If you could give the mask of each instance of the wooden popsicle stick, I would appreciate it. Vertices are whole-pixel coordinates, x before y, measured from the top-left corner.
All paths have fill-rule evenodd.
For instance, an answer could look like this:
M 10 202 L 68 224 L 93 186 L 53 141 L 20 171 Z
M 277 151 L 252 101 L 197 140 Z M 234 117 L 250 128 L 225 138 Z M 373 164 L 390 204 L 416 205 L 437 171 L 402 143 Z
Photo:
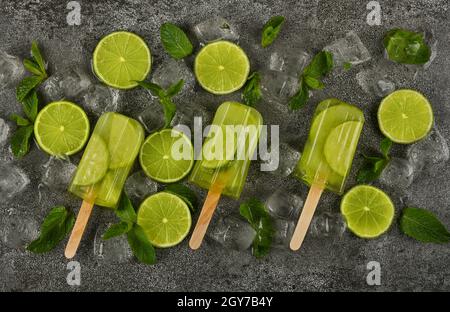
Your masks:
M 315 184 L 312 184 L 310 189 L 305 203 L 301 214 L 290 243 L 290 249 L 294 251 L 298 250 L 301 246 L 305 237 L 311 221 L 323 191 L 323 186 Z
M 86 227 L 88 221 L 91 214 L 94 203 L 84 200 L 78 213 L 78 215 L 65 250 L 65 256 L 68 260 L 74 257 L 77 251 L 80 242 Z
M 189 243 L 190 248 L 194 250 L 198 249 L 201 245 L 206 232 L 212 217 L 219 201 L 221 194 L 221 188 L 217 189 L 212 188 L 208 193 L 203 206 L 190 240 Z

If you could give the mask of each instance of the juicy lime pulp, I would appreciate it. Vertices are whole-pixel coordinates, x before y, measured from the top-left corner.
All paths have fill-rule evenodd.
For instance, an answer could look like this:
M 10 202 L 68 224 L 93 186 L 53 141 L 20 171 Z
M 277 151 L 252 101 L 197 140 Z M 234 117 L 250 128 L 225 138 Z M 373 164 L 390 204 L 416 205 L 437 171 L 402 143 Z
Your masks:
M 226 41 L 217 41 L 204 46 L 197 55 L 195 60 L 194 69 L 196 77 L 200 85 L 206 90 L 214 94 L 226 94 L 231 93 L 241 88 L 246 82 L 250 69 L 250 65 L 249 60 L 245 52 L 236 44 Z
M 136 81 L 141 81 L 145 79 L 149 73 L 151 68 L 151 52 L 144 40 L 136 34 L 123 31 L 110 33 L 101 39 L 94 51 L 93 58 L 93 68 L 95 73 L 103 82 L 112 87 L 120 89 L 129 89 L 137 86 Z
M 395 210 L 392 202 L 388 195 L 381 190 L 375 187 L 367 185 L 357 185 L 345 194 L 341 202 L 341 212 L 345 218 L 349 229 L 357 236 L 365 238 L 372 238 L 377 237 L 387 231 L 391 224 L 393 219 Z
M 52 155 L 59 156 L 65 156 L 74 154 L 82 149 L 89 137 L 89 121 L 85 112 L 77 105 L 71 102 L 65 101 L 53 102 L 45 106 L 39 113 L 35 121 L 34 128 L 35 137 L 40 147 L 46 152 Z
M 425 137 L 429 132 L 433 125 L 433 112 L 430 104 L 426 98 L 420 93 L 413 90 L 404 89 L 393 92 L 383 99 L 378 110 L 378 121 L 380 129 L 386 137 L 397 143 L 407 144 L 415 142 Z
M 138 211 L 137 222 L 143 229 L 148 239 L 152 245 L 163 248 L 170 247 L 179 244 L 187 235 L 191 226 L 191 215 L 187 204 L 179 197 L 173 194 L 165 192 L 161 192 L 148 197 L 141 205 Z
M 151 134 L 145 141 L 141 148 L 140 155 L 140 162 L 144 171 L 150 178 L 163 183 L 170 183 L 178 181 L 184 178 L 191 171 L 194 161 L 193 148 L 192 143 L 185 134 L 180 131 L 173 129 L 166 129 Z

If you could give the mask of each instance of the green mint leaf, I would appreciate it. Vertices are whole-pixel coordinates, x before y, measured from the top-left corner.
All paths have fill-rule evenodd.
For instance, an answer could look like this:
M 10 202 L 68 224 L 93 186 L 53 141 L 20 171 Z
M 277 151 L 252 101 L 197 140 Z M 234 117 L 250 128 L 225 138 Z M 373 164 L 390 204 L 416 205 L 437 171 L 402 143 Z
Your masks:
M 153 96 L 160 97 L 164 97 L 166 94 L 163 88 L 156 84 L 151 82 L 143 81 L 136 81 L 140 86 L 150 91 Z
M 266 23 L 263 28 L 262 33 L 261 45 L 264 48 L 272 44 L 273 42 L 278 36 L 285 21 L 285 18 L 282 16 L 272 16 Z
M 115 224 L 111 225 L 105 232 L 102 236 L 102 239 L 107 240 L 111 238 L 119 236 L 127 233 L 132 229 L 133 225 L 132 223 L 122 221 L 122 222 Z
M 160 29 L 160 35 L 163 46 L 167 53 L 172 57 L 176 59 L 181 59 L 193 53 L 193 46 L 189 39 L 183 30 L 177 26 L 171 23 L 163 23 Z
M 30 121 L 27 119 L 21 116 L 16 114 L 12 114 L 11 116 L 10 114 L 10 120 L 14 122 L 19 126 L 26 126 L 30 125 Z
M 27 247 L 28 250 L 34 253 L 44 253 L 52 250 L 61 241 L 69 234 L 72 229 L 75 222 L 75 217 L 73 213 L 62 206 L 57 206 L 52 209 L 46 217 L 41 225 L 41 229 L 39 238 L 29 244 Z
M 315 55 L 312 60 L 305 69 L 302 76 L 309 76 L 317 79 L 321 79 L 331 71 L 333 67 L 333 58 L 331 53 L 327 51 L 321 51 Z
M 393 143 L 389 138 L 386 137 L 381 141 L 380 145 L 380 149 L 383 156 L 387 159 L 389 158 L 389 154 Z
M 120 220 L 127 223 L 131 223 L 132 224 L 136 222 L 137 218 L 137 216 L 134 208 L 130 200 L 125 192 L 123 192 L 119 201 L 118 207 L 115 211 L 115 213 Z
M 193 212 L 197 211 L 198 205 L 198 200 L 197 196 L 194 191 L 193 191 L 188 187 L 184 185 L 179 183 L 174 183 L 176 184 L 169 184 L 165 189 L 165 191 L 171 193 L 180 197 L 188 206 L 191 210 Z
M 24 99 L 21 103 L 22 103 L 23 110 L 26 116 L 33 122 L 34 122 L 37 116 L 38 108 L 38 98 L 36 90 L 33 89 Z
M 261 99 L 262 96 L 260 87 L 261 75 L 257 72 L 253 72 L 249 77 L 247 81 L 242 94 L 242 98 L 245 104 L 249 106 L 255 106 L 257 102 Z
M 37 42 L 35 41 L 32 42 L 31 52 L 32 56 L 33 56 L 34 60 L 38 65 L 40 69 L 40 70 L 44 77 L 47 77 L 47 75 L 45 67 L 45 63 L 39 48 Z
M 366 183 L 371 182 L 377 179 L 380 175 L 386 166 L 388 164 L 389 160 L 383 157 L 370 157 L 364 156 L 365 160 L 363 165 L 358 172 L 357 177 L 357 183 Z
M 32 90 L 36 88 L 43 80 L 43 76 L 28 76 L 23 79 L 19 84 L 16 90 L 16 96 L 18 101 L 22 103 L 24 100 Z
M 156 257 L 154 248 L 148 240 L 146 235 L 143 229 L 139 225 L 135 224 L 131 230 L 127 234 L 128 242 L 136 258 L 142 263 L 148 264 L 152 264 L 156 263 Z
M 430 243 L 446 243 L 450 242 L 450 234 L 443 224 L 430 212 L 424 209 L 409 207 L 404 209 L 400 221 L 400 228 L 403 233 L 421 242 Z
M 182 79 L 176 83 L 172 84 L 166 91 L 166 96 L 171 97 L 172 97 L 178 94 L 182 89 L 184 85 L 184 80 Z
M 165 123 L 164 127 L 166 128 L 169 127 L 172 120 L 175 114 L 176 110 L 176 106 L 171 100 L 169 97 L 163 97 L 159 99 L 159 101 L 163 108 L 164 113 Z
M 296 110 L 302 108 L 307 102 L 309 98 L 309 89 L 303 78 L 301 78 L 300 82 L 299 89 L 295 95 L 290 99 L 288 104 L 289 106 L 292 110 Z
M 256 199 L 252 198 L 245 202 L 240 205 L 240 214 L 246 219 L 256 232 L 256 236 L 253 242 L 252 252 L 255 257 L 260 258 L 268 254 L 270 250 L 274 232 L 271 218 L 266 208 L 263 203 Z
M 29 150 L 29 141 L 33 133 L 33 128 L 32 124 L 27 126 L 19 127 L 15 133 L 14 134 L 11 140 L 11 148 L 14 155 L 15 156 L 20 158 L 27 154 Z
M 393 29 L 388 32 L 383 40 L 384 46 L 387 52 L 389 59 L 395 62 L 406 64 L 424 64 L 429 61 L 431 55 L 431 51 L 428 45 L 424 41 L 424 35 L 421 33 L 417 33 L 412 31 L 401 29 Z
M 303 77 L 304 81 L 309 88 L 315 90 L 322 89 L 324 88 L 324 84 L 318 79 L 311 76 L 305 76 Z
M 39 76 L 43 75 L 40 68 L 38 64 L 32 60 L 27 59 L 23 59 L 23 64 L 26 70 L 31 73 Z
M 352 68 L 352 64 L 349 62 L 345 62 L 343 65 L 344 70 L 346 71 L 351 69 Z

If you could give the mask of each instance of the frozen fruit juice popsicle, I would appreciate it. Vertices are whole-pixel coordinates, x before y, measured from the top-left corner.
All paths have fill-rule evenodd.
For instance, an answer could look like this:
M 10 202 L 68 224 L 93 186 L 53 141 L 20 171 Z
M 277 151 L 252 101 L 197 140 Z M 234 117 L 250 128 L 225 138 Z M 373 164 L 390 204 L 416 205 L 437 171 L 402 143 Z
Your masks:
M 105 207 L 111 208 L 115 208 L 119 200 L 123 186 L 137 156 L 144 137 L 144 132 L 142 126 L 136 121 L 123 115 L 115 113 L 105 113 L 99 119 L 92 134 L 72 181 L 68 190 L 84 200 L 66 250 L 66 257 L 73 257 L 75 253 L 94 204 Z
M 359 108 L 336 99 L 328 99 L 323 101 L 317 107 L 313 119 L 308 138 L 301 157 L 294 172 L 296 177 L 303 180 L 311 187 L 301 215 L 293 236 L 290 246 L 292 250 L 296 250 L 300 248 L 321 195 L 324 188 L 342 195 L 346 179 L 349 173 L 364 122 L 364 116 L 362 112 Z
M 235 102 L 225 102 L 218 107 L 208 135 L 202 147 L 202 159 L 197 161 L 190 176 L 189 181 L 209 191 L 190 241 L 190 247 L 195 250 L 200 246 L 216 206 L 222 194 L 238 199 L 245 183 L 251 159 L 257 145 L 262 125 L 262 117 L 254 108 Z

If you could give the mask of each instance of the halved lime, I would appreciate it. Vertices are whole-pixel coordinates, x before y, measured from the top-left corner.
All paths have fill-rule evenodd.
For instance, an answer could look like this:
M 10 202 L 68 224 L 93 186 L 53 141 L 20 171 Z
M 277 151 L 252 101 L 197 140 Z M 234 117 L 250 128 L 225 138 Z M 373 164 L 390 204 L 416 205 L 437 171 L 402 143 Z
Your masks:
M 74 154 L 82 149 L 88 139 L 90 126 L 88 118 L 85 112 L 76 104 L 66 101 L 58 101 L 46 105 L 39 113 L 35 121 L 34 128 L 35 137 L 40 147 L 46 152 L 52 155 L 59 156 L 65 156 Z
M 226 94 L 231 93 L 241 88 L 245 83 L 248 77 L 250 66 L 249 60 L 245 52 L 236 44 L 226 41 L 217 41 L 207 45 L 201 49 L 196 57 L 195 62 L 194 69 L 196 77 L 200 85 L 206 90 L 214 94 Z
M 82 158 L 77 169 L 73 182 L 73 184 L 83 186 L 92 185 L 96 183 L 102 179 L 105 175 L 108 169 L 109 163 L 109 154 L 108 149 L 105 142 L 99 135 L 93 134 L 86 148 Z
M 161 131 L 153 133 L 146 139 L 141 148 L 140 155 L 140 162 L 144 171 L 150 178 L 163 183 L 170 183 L 178 181 L 184 178 L 190 171 L 194 162 L 192 143 L 183 132 L 172 129 L 165 129 Z
M 390 94 L 382 100 L 378 110 L 378 121 L 380 129 L 384 135 L 394 142 L 404 144 L 409 144 L 417 141 L 425 137 L 431 129 L 433 124 L 433 113 L 431 105 L 425 97 L 420 93 L 416 91 L 407 89 L 401 89 Z
M 379 189 L 375 187 L 367 185 L 357 185 L 345 194 L 341 202 L 341 212 L 345 218 L 349 229 L 356 235 L 363 238 L 375 238 L 387 231 L 391 224 L 394 216 L 394 206 L 389 196 Z
M 161 192 L 148 197 L 141 205 L 138 211 L 137 222 L 143 229 L 147 237 L 151 244 L 157 247 L 165 248 L 177 245 L 187 236 L 191 226 L 191 216 L 190 211 L 186 203 L 179 197 L 173 194 L 165 192 Z
M 324 154 L 328 164 L 335 172 L 344 177 L 346 176 L 351 166 L 352 161 L 354 157 L 354 152 L 356 148 L 363 125 L 363 123 L 358 121 L 349 121 L 341 124 L 332 130 L 327 137 L 324 147 Z
M 112 87 L 123 89 L 129 89 L 137 86 L 136 81 L 140 81 L 145 79 L 149 73 L 151 68 L 151 52 L 144 40 L 136 34 L 123 31 L 118 32 L 114 32 L 102 38 L 95 49 L 93 56 L 93 68 L 95 73 L 103 82 Z

